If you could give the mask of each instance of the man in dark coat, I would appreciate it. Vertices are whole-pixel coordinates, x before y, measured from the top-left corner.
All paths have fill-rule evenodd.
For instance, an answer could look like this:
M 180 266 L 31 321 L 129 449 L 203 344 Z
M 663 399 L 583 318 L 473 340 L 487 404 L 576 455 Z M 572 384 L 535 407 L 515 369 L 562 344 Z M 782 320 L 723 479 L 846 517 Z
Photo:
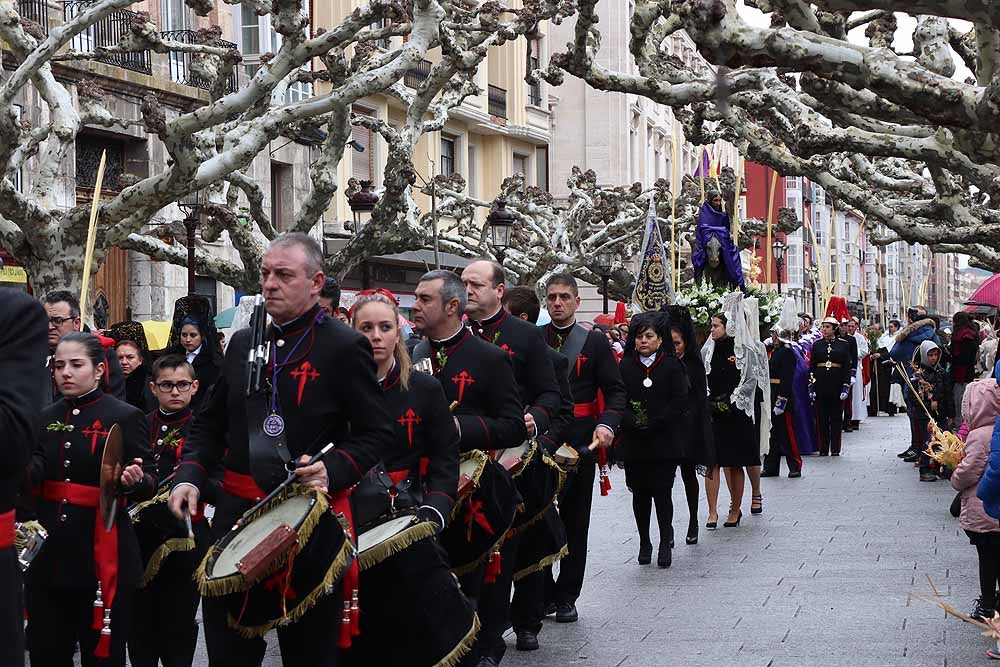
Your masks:
M 839 456 L 841 451 L 843 404 L 849 394 L 851 375 L 851 353 L 849 343 L 837 336 L 838 323 L 836 318 L 828 317 L 821 322 L 822 339 L 813 344 L 810 361 L 810 398 L 814 401 L 818 426 L 819 456 Z
M 907 310 L 907 325 L 896 334 L 895 344 L 890 351 L 891 360 L 903 366 L 902 372 L 908 374 L 912 372 L 915 364 L 919 363 L 919 359 L 915 359 L 916 353 L 922 342 L 929 340 L 937 342 L 936 327 L 933 319 L 926 317 L 927 310 L 921 306 L 914 306 Z M 911 439 L 910 448 L 896 455 L 907 462 L 915 461 L 920 457 L 926 435 L 921 429 L 920 422 L 922 411 L 910 394 L 909 388 L 903 383 L 903 392 L 907 407 L 907 413 L 911 431 Z
M 579 291 L 575 278 L 569 274 L 553 274 L 546 283 L 546 303 L 552 322 L 543 328 L 547 343 L 569 359 L 569 379 L 574 401 L 574 421 L 566 436 L 567 442 L 581 454 L 575 475 L 568 481 L 561 498 L 559 508 L 569 541 L 569 555 L 561 561 L 559 580 L 552 583 L 550 602 L 554 604 L 557 622 L 574 622 L 579 618 L 575 603 L 581 592 L 586 566 L 591 508 L 597 463 L 594 452 L 589 449 L 592 442 L 603 449 L 611 445 L 624 413 L 626 403 L 625 390 L 614 354 L 605 336 L 598 331 L 584 329 L 576 320 L 576 312 L 580 305 Z M 599 392 L 603 397 L 604 405 L 602 411 L 598 398 Z
M 0 384 L 0 455 L 0 665 L 24 665 L 23 602 L 21 575 L 14 546 L 14 508 L 20 482 L 25 473 L 35 437 L 40 428 L 42 403 L 38 400 L 40 388 L 44 387 L 47 395 L 49 381 L 45 369 L 45 358 L 48 353 L 45 334 L 47 325 L 45 311 L 37 301 L 22 291 L 4 288 L 0 292 L 0 377 L 5 378 Z
M 213 539 L 221 538 L 247 509 L 285 478 L 284 454 L 299 464 L 295 471 L 299 483 L 331 492 L 333 508 L 350 516 L 347 493 L 376 462 L 390 456 L 394 440 L 391 420 L 377 377 L 370 344 L 361 334 L 333 322 L 319 307 L 318 296 L 324 282 L 322 250 L 308 234 L 290 233 L 272 241 L 264 259 L 261 275 L 265 307 L 273 322 L 264 335 L 271 361 L 267 369 L 274 392 L 266 392 L 271 415 L 260 416 L 260 394 L 246 395 L 247 361 L 252 331 L 244 328 L 233 335 L 226 354 L 221 377 L 201 407 L 177 471 L 169 505 L 179 518 L 185 505 L 195 515 L 208 472 L 224 459 L 223 485 L 212 526 Z M 342 600 L 337 587 L 334 593 L 322 598 L 296 622 L 278 628 L 283 664 L 332 667 L 338 663 Z M 267 645 L 263 638 L 245 639 L 229 626 L 224 598 L 205 598 L 203 610 L 206 641 L 212 666 L 260 666 Z M 322 461 L 305 466 L 310 457 L 331 441 L 335 446 Z M 283 423 L 280 430 L 271 427 L 277 415 Z M 260 428 L 262 423 L 272 434 L 269 441 Z
M 769 365 L 771 389 L 772 425 L 769 451 L 765 457 L 761 477 L 772 477 L 780 475 L 780 460 L 782 456 L 786 457 L 789 478 L 801 477 L 802 460 L 799 453 L 793 420 L 793 411 L 795 396 L 793 385 L 797 359 L 792 347 L 791 332 L 775 328 L 772 337 L 773 347 L 770 354 Z

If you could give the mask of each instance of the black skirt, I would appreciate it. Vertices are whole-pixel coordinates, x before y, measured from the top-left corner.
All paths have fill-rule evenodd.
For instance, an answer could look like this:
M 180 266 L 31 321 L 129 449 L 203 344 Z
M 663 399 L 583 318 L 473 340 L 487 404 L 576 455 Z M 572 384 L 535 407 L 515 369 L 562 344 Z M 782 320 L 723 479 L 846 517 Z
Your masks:
M 995 547 L 1000 546 L 1000 532 L 977 532 L 966 530 L 966 533 L 970 540 L 970 544 L 977 546 L 984 546 Z
M 677 466 L 682 462 L 647 461 L 633 462 L 625 461 L 625 476 L 626 486 L 634 493 L 654 494 L 671 488 L 673 476 Z
M 728 403 L 728 410 L 722 414 L 712 407 L 712 426 L 716 460 L 716 464 L 723 467 L 748 467 L 761 465 L 759 437 L 759 426 L 742 411 Z

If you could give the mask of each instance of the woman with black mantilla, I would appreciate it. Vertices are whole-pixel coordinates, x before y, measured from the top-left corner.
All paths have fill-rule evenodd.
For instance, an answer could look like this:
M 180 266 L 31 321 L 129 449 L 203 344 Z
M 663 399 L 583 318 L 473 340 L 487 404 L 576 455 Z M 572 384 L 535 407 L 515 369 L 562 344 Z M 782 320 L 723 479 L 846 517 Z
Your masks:
M 193 398 L 192 409 L 196 410 L 222 374 L 223 356 L 209 301 L 203 296 L 190 295 L 176 300 L 172 325 L 167 348 L 169 352 L 183 354 L 187 362 L 193 366 L 201 390 Z
M 101 379 L 105 371 L 105 352 L 96 335 L 72 332 L 61 339 L 54 354 L 54 377 L 62 398 L 43 412 L 43 425 L 31 463 L 30 476 L 40 495 L 39 521 L 48 532 L 46 544 L 32 563 L 26 582 L 27 610 L 30 620 L 28 649 L 33 665 L 69 665 L 79 644 L 82 665 L 125 665 L 125 643 L 131 619 L 132 596 L 141 579 L 142 567 L 137 539 L 126 511 L 119 511 L 110 531 L 106 531 L 99 517 L 98 502 L 103 452 L 110 429 L 116 424 L 122 430 L 123 458 L 119 487 L 127 503 L 149 499 L 155 488 L 155 469 L 146 439 L 145 418 L 139 410 L 100 391 Z
M 435 538 L 450 517 L 458 484 L 459 462 L 459 436 L 439 380 L 426 373 L 414 372 L 403 338 L 397 305 L 390 292 L 360 293 L 352 309 L 352 324 L 371 344 L 379 378 L 393 423 L 396 445 L 389 456 L 369 471 L 351 493 L 359 534 L 401 513 L 413 513 L 424 521 L 408 531 L 408 537 L 398 536 L 401 550 L 368 567 L 363 563 L 360 581 L 361 631 L 347 656 L 348 664 L 448 664 L 469 652 L 480 626 L 473 607 L 449 569 L 447 554 Z
M 115 340 L 115 351 L 125 379 L 125 402 L 147 413 L 156 409 L 157 405 L 156 397 L 150 392 L 148 385 L 152 360 L 142 324 L 135 321 L 125 321 L 112 326 L 107 335 Z
M 682 420 L 686 410 L 689 386 L 684 365 L 674 354 L 669 317 L 664 312 L 641 313 L 633 318 L 620 369 L 627 396 L 627 409 L 622 423 L 626 484 L 633 494 L 633 510 L 640 539 L 639 564 L 649 564 L 653 550 L 648 530 L 652 507 L 655 502 L 660 537 L 657 562 L 660 568 L 670 567 L 672 560 L 672 485 L 677 466 L 684 460 L 686 448 Z

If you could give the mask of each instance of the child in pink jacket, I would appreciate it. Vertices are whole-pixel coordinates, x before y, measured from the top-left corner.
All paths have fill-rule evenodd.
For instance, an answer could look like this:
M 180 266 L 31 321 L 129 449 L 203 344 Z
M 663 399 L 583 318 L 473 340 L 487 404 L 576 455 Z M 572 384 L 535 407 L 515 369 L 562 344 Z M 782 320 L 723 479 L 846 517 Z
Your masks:
M 961 496 L 960 525 L 965 531 L 978 553 L 981 596 L 977 599 L 975 608 L 971 616 L 975 618 L 992 617 L 998 602 L 995 595 L 1000 577 L 1000 522 L 986 514 L 982 501 L 976 497 L 977 486 L 986 468 L 990 452 L 994 424 L 1000 412 L 1000 389 L 995 381 L 991 379 L 973 382 L 968 386 L 965 397 L 967 408 L 964 416 L 970 430 L 965 443 L 965 456 L 955 469 L 950 480 L 953 487 Z

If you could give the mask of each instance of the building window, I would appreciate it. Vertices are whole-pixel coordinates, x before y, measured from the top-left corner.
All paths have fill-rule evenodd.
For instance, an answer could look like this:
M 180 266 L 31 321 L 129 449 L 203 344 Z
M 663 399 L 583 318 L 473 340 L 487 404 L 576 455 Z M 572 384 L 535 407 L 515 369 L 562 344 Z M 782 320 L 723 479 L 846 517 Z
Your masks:
M 441 154 L 440 163 L 440 173 L 442 176 L 449 177 L 455 173 L 455 146 L 456 142 L 454 137 L 442 135 L 440 142 L 440 150 Z
M 469 195 L 473 197 L 478 197 L 479 193 L 477 179 L 478 170 L 477 157 L 478 150 L 476 145 L 469 144 L 468 149 L 468 177 L 467 184 Z
M 294 213 L 293 170 L 292 165 L 276 161 L 271 161 L 271 223 L 279 231 L 285 231 L 291 224 L 294 219 Z
M 98 169 L 102 151 L 106 151 L 105 169 L 102 185 L 102 191 L 118 192 L 121 188 L 120 179 L 124 172 L 125 156 L 124 143 L 112 139 L 81 134 L 77 136 L 75 150 L 76 182 L 77 187 L 91 189 L 95 188 Z
M 282 43 L 281 36 L 272 28 L 270 15 L 258 16 L 249 4 L 245 4 L 234 10 L 235 18 L 239 21 L 240 51 L 243 56 L 245 74 L 251 79 L 260 67 L 260 54 L 277 52 Z M 304 82 L 291 82 L 288 87 L 283 99 L 279 101 L 285 104 L 299 102 L 312 96 L 312 84 Z M 305 2 L 302 7 L 309 13 L 311 6 L 311 2 Z M 309 69 L 308 65 L 303 69 Z
M 361 153 L 351 147 L 352 161 L 352 176 L 359 180 L 369 180 L 374 182 L 375 168 L 374 144 L 371 129 L 361 126 L 352 126 L 352 139 L 365 150 Z M 355 115 L 373 116 L 373 111 L 355 106 L 351 109 Z
M 535 159 L 536 165 L 536 185 L 540 190 L 548 192 L 549 188 L 548 147 L 540 147 L 536 149 Z
M 529 58 L 529 67 L 532 72 L 540 68 L 541 41 L 537 39 L 530 41 L 531 54 Z M 542 106 L 541 81 L 536 79 L 535 83 L 529 85 L 528 98 L 529 104 L 538 107 Z
M 13 173 L 13 180 L 12 184 L 15 191 L 19 192 L 23 192 L 23 164 Z M 15 123 L 19 123 L 21 121 L 23 106 L 15 104 L 13 107 L 15 118 Z
M 491 116 L 507 119 L 507 90 L 489 84 L 488 89 L 488 110 Z
M 786 189 L 790 190 L 794 189 L 798 189 L 798 177 L 785 177 L 785 185 Z
M 520 155 L 515 153 L 513 156 L 512 170 L 512 174 L 520 174 L 524 176 L 527 182 L 527 163 L 528 159 L 527 156 Z

